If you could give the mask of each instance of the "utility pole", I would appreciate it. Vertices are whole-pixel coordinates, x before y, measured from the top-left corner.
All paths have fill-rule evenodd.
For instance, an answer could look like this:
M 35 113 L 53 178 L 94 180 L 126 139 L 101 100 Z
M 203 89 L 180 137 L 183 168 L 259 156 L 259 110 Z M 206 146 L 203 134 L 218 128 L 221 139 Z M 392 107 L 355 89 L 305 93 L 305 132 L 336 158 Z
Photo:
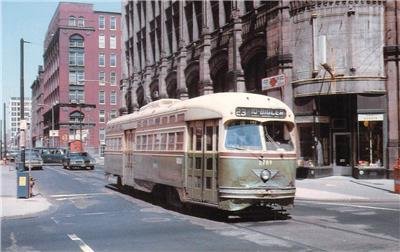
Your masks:
M 21 159 L 21 163 L 19 169 L 21 171 L 23 171 L 25 167 L 25 131 L 22 126 L 23 126 L 24 116 L 24 41 L 22 37 L 20 40 L 20 143 Z
M 54 125 L 55 127 L 54 122 L 54 108 L 55 104 L 53 104 L 51 108 L 52 116 L 52 130 L 54 135 L 54 130 L 55 130 Z M 52 136 L 52 147 L 56 147 L 55 146 L 54 136 Z
M 6 129 L 6 104 L 4 101 L 3 106 L 3 124 L 4 122 L 3 131 L 3 135 L 4 137 L 3 136 L 4 150 L 4 155 L 6 155 L 7 151 L 7 146 Z
M 4 158 L 3 157 L 3 142 L 1 137 L 2 135 L 2 120 L 0 120 L 0 159 Z

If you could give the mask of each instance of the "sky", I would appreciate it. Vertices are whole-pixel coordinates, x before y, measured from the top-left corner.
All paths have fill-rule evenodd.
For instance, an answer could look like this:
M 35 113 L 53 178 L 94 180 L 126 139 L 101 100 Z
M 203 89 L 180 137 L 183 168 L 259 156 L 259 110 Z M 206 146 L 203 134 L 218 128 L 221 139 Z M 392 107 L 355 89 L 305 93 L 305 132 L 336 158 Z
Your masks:
M 94 4 L 94 10 L 103 11 L 121 12 L 121 1 L 117 0 L 94 0 L 90 1 L 82 0 L 67 0 L 63 1 L 51 0 L 0 0 L 0 53 L 1 57 L 0 66 L 1 70 L 0 75 L 1 84 L 0 93 L 0 118 L 3 119 L 3 102 L 7 103 L 10 97 L 20 97 L 20 38 L 31 43 L 24 43 L 24 86 L 25 97 L 31 97 L 31 92 L 30 86 L 36 78 L 39 65 L 43 65 L 43 43 L 46 31 L 59 2 L 81 2 Z

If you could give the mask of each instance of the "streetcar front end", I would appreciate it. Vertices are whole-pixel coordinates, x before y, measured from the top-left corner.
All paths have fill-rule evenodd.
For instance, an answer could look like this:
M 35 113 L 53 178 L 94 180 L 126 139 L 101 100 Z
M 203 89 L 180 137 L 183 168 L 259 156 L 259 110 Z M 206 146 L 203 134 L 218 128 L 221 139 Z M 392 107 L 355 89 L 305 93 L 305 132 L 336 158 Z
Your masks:
M 285 120 L 286 114 L 280 111 L 274 111 L 278 115 L 266 120 L 262 120 L 254 118 L 241 118 L 234 120 L 227 121 L 224 126 L 225 130 L 223 149 L 219 157 L 219 172 L 218 176 L 219 194 L 219 208 L 224 210 L 233 211 L 237 211 L 245 209 L 252 206 L 261 206 L 271 208 L 279 208 L 283 209 L 291 207 L 294 201 L 296 191 L 295 184 L 296 169 L 297 165 L 296 144 L 296 128 L 293 120 Z M 280 117 L 279 112 L 283 113 Z

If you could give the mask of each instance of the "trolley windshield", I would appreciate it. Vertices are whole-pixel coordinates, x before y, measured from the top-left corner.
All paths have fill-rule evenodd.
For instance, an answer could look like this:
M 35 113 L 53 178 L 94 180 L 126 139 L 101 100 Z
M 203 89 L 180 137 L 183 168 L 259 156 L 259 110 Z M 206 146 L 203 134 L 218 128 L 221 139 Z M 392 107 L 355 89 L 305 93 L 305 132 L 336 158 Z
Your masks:
M 251 150 L 284 151 L 290 151 L 294 150 L 291 131 L 294 129 L 289 122 L 275 121 L 270 121 L 262 123 L 255 121 L 241 120 L 232 122 L 227 126 L 227 130 L 225 142 L 225 148 L 235 150 Z

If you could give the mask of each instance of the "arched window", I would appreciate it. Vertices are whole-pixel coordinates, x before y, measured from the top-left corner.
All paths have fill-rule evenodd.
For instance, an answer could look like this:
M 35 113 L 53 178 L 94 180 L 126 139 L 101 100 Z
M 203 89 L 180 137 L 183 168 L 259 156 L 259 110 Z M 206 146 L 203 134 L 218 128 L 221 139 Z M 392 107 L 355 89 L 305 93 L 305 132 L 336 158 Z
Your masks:
M 72 123 L 81 123 L 83 121 L 84 115 L 82 112 L 78 111 L 72 111 L 74 112 L 70 113 L 69 118 L 69 122 Z
M 84 47 L 84 39 L 81 35 L 77 34 L 75 34 L 71 36 L 69 40 L 70 44 L 69 42 L 69 47 Z
M 70 16 L 68 20 L 68 26 L 76 26 L 76 18 L 74 16 Z

